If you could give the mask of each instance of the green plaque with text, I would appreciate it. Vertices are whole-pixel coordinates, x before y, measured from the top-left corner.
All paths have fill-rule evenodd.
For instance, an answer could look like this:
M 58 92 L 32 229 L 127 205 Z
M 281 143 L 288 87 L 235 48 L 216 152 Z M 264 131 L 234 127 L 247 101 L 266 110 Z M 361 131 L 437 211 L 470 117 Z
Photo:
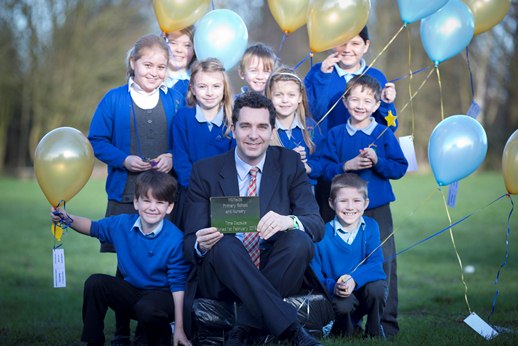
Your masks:
M 219 232 L 226 233 L 255 232 L 260 219 L 260 205 L 258 196 L 246 197 L 210 197 L 211 217 L 211 226 L 218 228 Z

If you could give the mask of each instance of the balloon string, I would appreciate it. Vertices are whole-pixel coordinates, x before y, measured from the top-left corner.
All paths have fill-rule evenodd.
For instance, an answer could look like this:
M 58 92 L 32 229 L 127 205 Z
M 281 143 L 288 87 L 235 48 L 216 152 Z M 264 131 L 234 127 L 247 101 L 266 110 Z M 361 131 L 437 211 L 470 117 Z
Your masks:
M 465 48 L 466 54 L 467 63 L 470 79 L 470 83 L 472 95 L 472 99 L 474 99 L 475 92 L 474 87 L 473 77 L 470 63 L 469 52 L 468 47 Z
M 460 256 L 458 252 L 453 234 L 452 222 L 451 218 L 447 204 L 446 199 L 444 195 L 444 191 L 441 189 L 442 196 L 446 212 L 449 222 L 450 225 L 449 230 L 450 236 L 455 253 L 460 267 L 461 273 L 461 280 L 464 287 L 464 298 L 467 305 L 468 310 L 471 315 L 471 311 L 472 313 L 468 299 L 468 288 L 464 278 L 464 269 Z
M 352 271 L 351 273 L 353 272 L 360 266 L 373 254 L 394 235 L 395 232 L 399 230 L 399 227 L 398 227 L 392 231 L 386 238 L 381 241 L 381 243 L 366 256 Z M 434 189 L 431 194 L 418 205 L 414 210 L 409 213 L 403 221 L 402 223 L 403 223 L 410 219 L 416 212 L 419 209 L 428 202 L 437 191 L 437 190 Z M 392 258 L 396 256 L 391 257 Z
M 509 255 L 509 247 L 510 225 L 510 221 L 514 208 L 514 204 L 512 199 L 510 195 L 509 194 L 505 195 L 509 198 L 511 205 L 511 209 L 508 216 L 507 221 L 507 229 L 505 243 L 506 252 L 505 255 L 505 260 L 500 266 L 497 273 L 494 283 L 495 286 L 497 286 L 499 279 L 500 273 L 503 267 L 508 263 Z M 497 287 L 493 300 L 490 314 L 488 316 L 488 321 L 490 321 L 492 316 L 494 312 L 497 301 L 497 297 L 499 296 L 499 290 Z
M 65 230 L 70 227 L 74 220 L 70 217 L 66 211 L 66 203 L 64 200 L 60 200 L 56 207 L 53 209 L 58 209 L 61 205 L 62 203 L 62 211 L 58 211 L 56 210 L 52 213 L 60 217 L 59 221 L 54 224 L 56 224 L 64 230 Z
M 431 68 L 431 64 L 430 66 L 426 66 L 415 71 L 409 71 L 409 74 L 393 79 L 389 81 L 393 83 L 410 77 L 411 78 L 415 75 L 425 71 L 426 70 L 430 68 Z
M 439 67 L 438 63 L 435 67 L 436 72 L 438 81 L 440 96 L 441 117 L 441 120 L 444 120 L 444 103 L 443 98 L 442 85 L 439 68 Z
M 297 70 L 300 65 L 304 63 L 307 59 L 312 57 L 312 53 L 311 52 L 307 54 L 300 62 L 295 65 L 294 70 Z
M 384 260 L 386 262 L 398 256 L 403 253 L 408 251 L 421 244 L 426 242 L 439 235 L 450 229 L 451 227 L 455 226 L 468 219 L 479 212 L 495 203 L 508 195 L 504 194 L 491 202 L 487 205 L 483 207 L 476 210 L 468 215 L 464 217 L 452 224 L 429 236 L 398 252 L 394 255 Z
M 277 54 L 279 58 L 281 57 L 281 53 L 285 40 L 287 36 L 287 34 L 286 30 L 283 34 L 280 45 L 278 49 L 278 54 Z
M 384 53 L 397 37 L 406 26 L 406 24 L 403 24 L 399 30 L 397 32 L 389 41 L 373 60 L 359 76 L 363 76 L 375 63 L 380 56 Z M 343 92 L 342 96 L 338 98 L 334 104 L 331 107 L 322 117 L 317 123 L 316 126 L 320 125 L 327 117 L 330 113 L 336 106 L 341 100 L 344 95 L 347 94 L 350 88 L 348 86 L 344 92 Z
M 409 101 L 405 104 L 399 113 L 400 114 L 405 110 L 417 95 L 428 80 L 431 76 L 433 74 L 434 70 L 432 68 L 425 79 L 420 85 L 414 94 L 410 97 Z
M 411 64 L 411 38 L 410 31 L 407 27 L 408 50 L 408 59 L 410 75 L 410 79 L 408 84 L 409 98 L 413 94 L 412 89 L 413 76 Z M 415 131 L 415 114 L 414 110 L 413 103 L 414 102 L 410 101 L 411 117 L 412 132 L 411 133 L 413 138 Z M 427 67 L 420 69 L 422 71 L 418 71 L 418 73 L 425 70 L 425 69 L 430 67 Z

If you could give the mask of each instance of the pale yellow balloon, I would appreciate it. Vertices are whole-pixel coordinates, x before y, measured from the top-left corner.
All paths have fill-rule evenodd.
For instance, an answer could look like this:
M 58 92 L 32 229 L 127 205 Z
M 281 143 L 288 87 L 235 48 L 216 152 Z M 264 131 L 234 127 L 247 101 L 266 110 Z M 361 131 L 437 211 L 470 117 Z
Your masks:
M 209 10 L 210 6 L 210 0 L 154 0 L 154 7 L 156 18 L 161 29 L 165 34 L 183 29 L 193 24 Z
M 509 193 L 514 195 L 518 194 L 518 130 L 516 130 L 509 138 L 505 146 L 503 151 L 502 164 L 502 169 L 506 188 Z
M 307 20 L 309 4 L 309 0 L 268 0 L 268 5 L 272 15 L 282 30 L 287 34 L 295 31 L 306 24 Z
M 475 22 L 475 35 L 482 33 L 489 30 L 501 21 L 507 13 L 510 7 L 511 0 L 463 0 L 471 10 L 473 14 Z
M 358 34 L 367 23 L 370 7 L 370 0 L 313 0 L 310 4 L 308 14 L 307 24 L 310 48 L 311 52 L 321 52 L 338 46 L 348 41 Z
M 40 141 L 36 148 L 34 160 L 34 168 L 36 177 L 39 185 L 42 191 L 52 206 L 56 207 L 61 200 L 67 202 L 80 191 L 89 179 L 93 170 L 94 162 L 94 154 L 90 143 L 86 137 L 78 130 L 70 127 L 62 127 L 53 130 L 46 134 Z

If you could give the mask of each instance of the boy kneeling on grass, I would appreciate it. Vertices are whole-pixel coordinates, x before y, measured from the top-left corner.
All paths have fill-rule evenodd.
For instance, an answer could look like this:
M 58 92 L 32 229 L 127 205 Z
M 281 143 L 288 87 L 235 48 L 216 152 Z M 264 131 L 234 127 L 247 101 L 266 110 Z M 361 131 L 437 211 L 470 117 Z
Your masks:
M 382 267 L 383 256 L 380 244 L 380 237 L 378 223 L 373 219 L 362 215 L 369 204 L 367 188 L 367 182 L 355 174 L 345 173 L 334 177 L 332 181 L 329 202 L 330 207 L 335 211 L 335 218 L 326 225 L 325 234 L 323 240 L 315 244 L 315 255 L 312 261 L 311 266 L 332 297 L 333 308 L 336 316 L 330 335 L 339 336 L 353 336 L 358 321 L 367 314 L 367 321 L 365 327 L 365 336 L 370 337 L 383 336 L 380 320 L 385 305 L 386 277 Z
M 176 180 L 166 173 L 151 170 L 138 175 L 135 187 L 134 206 L 138 213 L 133 215 L 125 214 L 109 217 L 96 221 L 73 215 L 67 215 L 59 208 L 52 211 L 51 218 L 53 222 L 65 221 L 76 231 L 114 245 L 117 254 L 118 268 L 122 274 L 122 278 L 101 274 L 93 274 L 85 281 L 83 308 L 83 329 L 81 339 L 89 345 L 103 345 L 105 341 L 104 332 L 104 319 L 108 308 L 137 320 L 144 328 L 148 345 L 171 345 L 171 331 L 170 322 L 175 320 L 174 344 L 190 345 L 184 331 L 182 315 L 185 283 L 189 270 L 189 266 L 182 256 L 183 233 L 173 224 L 165 218 L 173 209 L 177 186 Z

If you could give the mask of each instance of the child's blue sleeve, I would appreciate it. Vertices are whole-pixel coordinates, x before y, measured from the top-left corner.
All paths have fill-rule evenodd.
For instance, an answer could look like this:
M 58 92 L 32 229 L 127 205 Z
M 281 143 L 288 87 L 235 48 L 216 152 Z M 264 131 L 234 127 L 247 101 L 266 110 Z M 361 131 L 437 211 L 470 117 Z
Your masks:
M 327 113 L 329 106 L 330 100 L 333 94 L 334 87 L 331 82 L 332 77 L 332 73 L 325 73 L 320 70 L 322 64 L 320 63 L 314 65 L 305 77 L 304 82 L 308 99 L 311 115 L 314 119 L 319 120 L 321 119 L 323 115 Z
M 379 229 L 377 222 L 374 219 L 366 218 L 366 228 L 364 231 L 367 237 L 364 249 L 364 253 L 362 253 L 362 257 L 366 259 L 357 269 L 350 274 L 356 283 L 355 290 L 361 288 L 367 283 L 385 279 L 386 277 L 383 268 L 383 255 L 381 245 Z
M 112 167 L 123 168 L 123 163 L 128 154 L 114 145 L 113 135 L 117 132 L 116 123 L 116 116 L 117 109 L 114 101 L 117 97 L 116 90 L 110 90 L 103 98 L 97 107 L 91 122 L 88 137 L 93 149 L 96 158 Z
M 328 132 L 328 135 L 323 144 L 323 148 L 320 157 L 323 172 L 323 176 L 326 181 L 331 181 L 335 175 L 344 173 L 343 166 L 345 162 L 341 162 L 338 154 L 340 150 L 341 142 L 339 139 L 338 131 L 336 131 L 337 127 L 335 127 Z
M 189 154 L 189 139 L 192 129 L 189 129 L 188 121 L 188 117 L 193 115 L 190 108 L 183 108 L 179 110 L 174 119 L 173 126 L 173 137 L 174 141 L 173 152 L 173 166 L 178 177 L 178 181 L 181 186 L 188 187 L 190 175 L 192 169 L 192 165 Z
M 332 297 L 334 293 L 334 289 L 336 282 L 333 278 L 328 278 L 324 277 L 324 274 L 322 268 L 321 257 L 321 253 L 319 249 L 318 242 L 314 245 L 315 247 L 315 254 L 310 264 L 311 267 L 314 272 L 319 280 L 325 287 Z

